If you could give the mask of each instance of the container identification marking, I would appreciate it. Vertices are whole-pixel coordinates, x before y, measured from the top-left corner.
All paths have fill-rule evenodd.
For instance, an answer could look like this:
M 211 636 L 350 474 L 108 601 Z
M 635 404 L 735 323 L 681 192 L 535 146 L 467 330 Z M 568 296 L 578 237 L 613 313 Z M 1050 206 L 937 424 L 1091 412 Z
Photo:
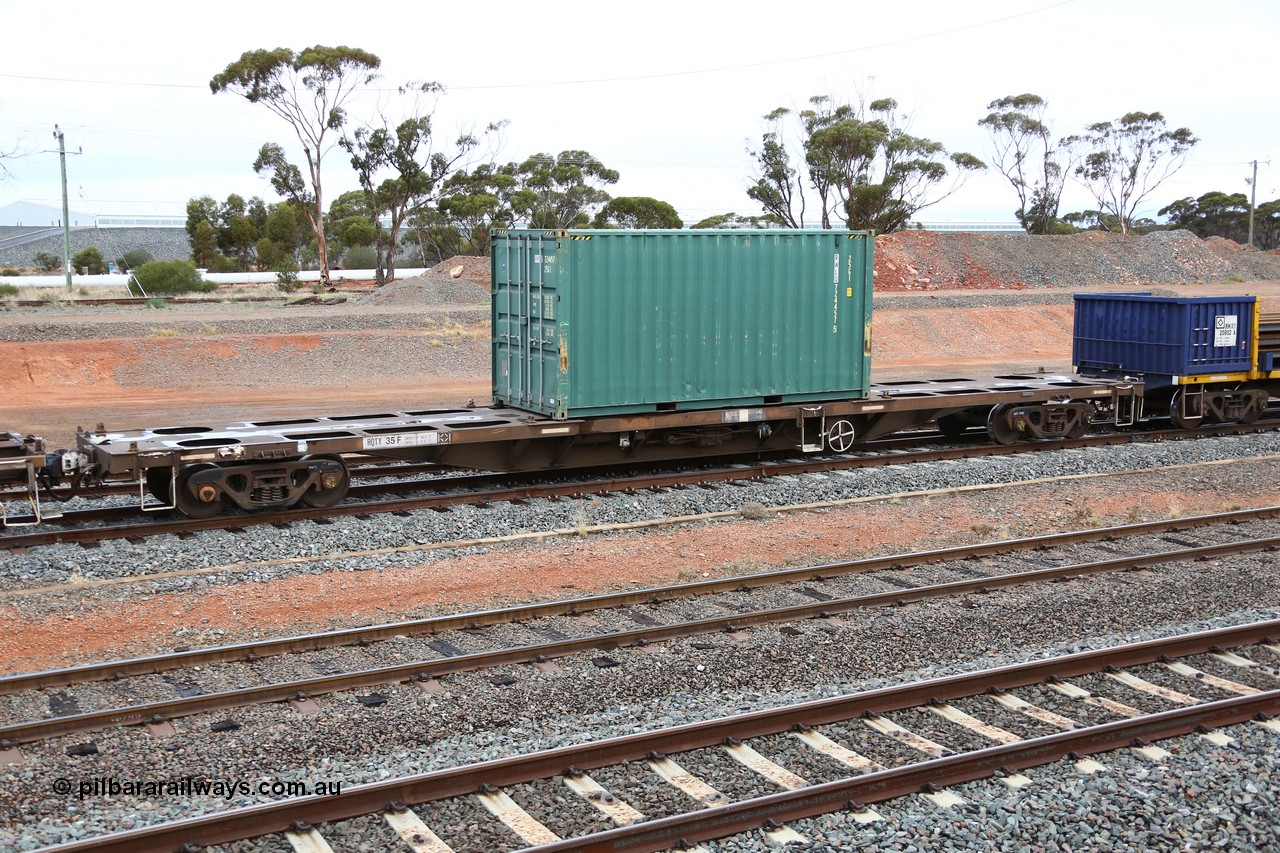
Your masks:
M 838 323 L 839 311 L 840 287 L 839 289 L 841 266 L 840 262 L 841 258 L 840 253 L 837 252 L 834 257 L 834 283 L 835 285 L 833 295 L 833 326 L 832 330 L 833 334 L 838 334 L 839 330 L 839 321 Z
M 764 409 L 740 409 L 725 411 L 722 415 L 722 423 L 741 423 L 764 420 Z
M 450 434 L 432 431 L 411 433 L 364 436 L 362 442 L 362 449 L 383 449 L 444 444 L 450 443 Z
M 1215 316 L 1214 325 L 1214 347 L 1234 347 L 1237 341 L 1239 317 L 1233 315 Z

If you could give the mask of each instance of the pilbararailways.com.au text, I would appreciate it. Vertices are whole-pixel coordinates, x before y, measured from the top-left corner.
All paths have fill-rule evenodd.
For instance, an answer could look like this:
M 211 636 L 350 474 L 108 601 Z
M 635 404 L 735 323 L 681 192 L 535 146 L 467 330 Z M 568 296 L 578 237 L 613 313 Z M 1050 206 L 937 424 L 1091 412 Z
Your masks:
M 54 780 L 50 788 L 59 795 L 74 794 L 81 800 L 93 797 L 118 796 L 135 796 L 149 798 L 185 798 L 195 796 L 219 797 L 228 800 L 250 796 L 289 797 L 319 795 L 334 796 L 341 794 L 342 780 L 310 781 L 212 779 L 201 777 L 186 777 L 175 779 L 120 779 L 112 777 L 99 777 L 84 779 L 72 779 L 61 777 Z

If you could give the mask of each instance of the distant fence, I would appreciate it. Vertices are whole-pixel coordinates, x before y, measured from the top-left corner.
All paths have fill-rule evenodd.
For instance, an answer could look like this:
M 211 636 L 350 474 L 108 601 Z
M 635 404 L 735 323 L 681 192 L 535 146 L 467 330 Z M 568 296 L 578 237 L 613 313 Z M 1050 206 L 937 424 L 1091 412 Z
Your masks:
M 273 283 L 279 281 L 275 272 L 249 273 L 204 273 L 202 279 L 220 284 Z M 0 276 L 0 284 L 9 284 L 19 287 L 57 287 L 66 285 L 65 274 L 33 276 Z M 72 275 L 72 286 L 126 287 L 130 278 L 123 274 L 106 274 L 102 275 Z M 330 280 L 371 280 L 376 278 L 376 270 L 330 270 Z M 395 269 L 395 279 L 402 279 L 425 274 L 426 268 L 412 269 Z M 297 280 L 303 282 L 316 282 L 320 280 L 319 270 L 297 272 Z

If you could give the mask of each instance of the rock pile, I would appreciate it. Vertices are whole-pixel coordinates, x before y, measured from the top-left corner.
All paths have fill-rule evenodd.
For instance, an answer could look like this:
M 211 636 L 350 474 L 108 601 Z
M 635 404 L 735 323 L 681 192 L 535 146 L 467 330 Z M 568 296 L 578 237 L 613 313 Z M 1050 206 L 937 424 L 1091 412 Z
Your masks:
M 1065 236 L 942 233 L 923 231 L 905 231 L 876 237 L 876 291 L 927 291 L 957 289 L 1069 288 L 1096 285 L 1133 287 L 1163 284 L 1280 279 L 1280 254 L 1251 249 L 1221 238 L 1200 239 L 1186 230 L 1153 232 L 1143 236 L 1125 236 L 1094 231 Z
M 360 304 L 377 305 L 430 305 L 453 304 L 481 304 L 489 301 L 490 275 L 490 263 L 487 257 L 455 256 L 426 271 L 422 275 L 393 281 L 360 298 Z

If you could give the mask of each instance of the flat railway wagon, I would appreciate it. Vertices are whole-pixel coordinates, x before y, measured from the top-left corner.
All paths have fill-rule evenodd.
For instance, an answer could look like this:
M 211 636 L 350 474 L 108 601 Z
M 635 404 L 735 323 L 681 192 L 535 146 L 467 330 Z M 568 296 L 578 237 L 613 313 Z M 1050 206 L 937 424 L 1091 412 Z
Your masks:
M 934 422 L 949 433 L 980 425 L 998 442 L 1078 436 L 1096 426 L 1130 426 L 1141 411 L 1143 384 L 1126 376 L 1018 375 L 870 383 L 872 234 L 866 231 L 762 230 L 758 231 L 496 230 L 492 242 L 493 406 L 295 417 L 224 425 L 192 423 L 122 431 L 78 430 L 75 449 L 47 452 L 38 438 L 12 435 L 0 443 L 0 482 L 26 484 L 36 520 L 41 517 L 39 488 L 66 480 L 85 490 L 110 481 L 136 484 L 142 509 L 208 517 L 228 510 L 339 503 L 350 485 L 346 457 L 359 454 L 499 471 L 544 470 L 778 451 L 842 453 L 867 440 Z

